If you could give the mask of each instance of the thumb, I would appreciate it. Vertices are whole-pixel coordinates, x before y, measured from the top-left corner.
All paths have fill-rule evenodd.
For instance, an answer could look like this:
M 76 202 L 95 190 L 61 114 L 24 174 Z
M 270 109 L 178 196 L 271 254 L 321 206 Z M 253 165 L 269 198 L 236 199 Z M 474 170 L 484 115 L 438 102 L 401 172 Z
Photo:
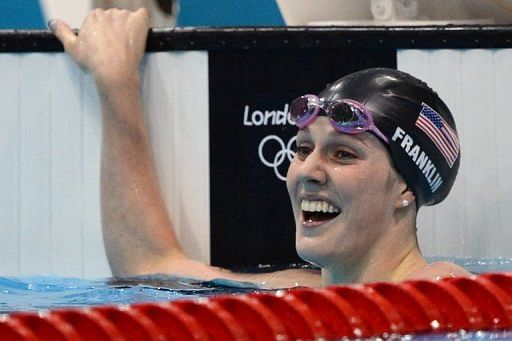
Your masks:
M 78 39 L 76 35 L 66 23 L 60 20 L 53 19 L 48 22 L 48 26 L 51 30 L 64 46 L 65 50 L 73 56 L 75 52 Z

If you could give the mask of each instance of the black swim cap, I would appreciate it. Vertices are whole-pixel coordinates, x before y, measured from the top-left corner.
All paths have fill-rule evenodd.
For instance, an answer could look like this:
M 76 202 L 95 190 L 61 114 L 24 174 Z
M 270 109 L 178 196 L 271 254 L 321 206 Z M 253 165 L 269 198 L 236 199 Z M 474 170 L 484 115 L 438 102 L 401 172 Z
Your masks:
M 415 195 L 418 208 L 423 205 L 433 205 L 442 201 L 448 194 L 456 178 L 460 161 L 460 149 L 454 119 L 448 108 L 440 98 L 427 84 L 404 72 L 383 68 L 375 68 L 361 71 L 348 75 L 327 86 L 319 95 L 322 100 L 328 102 L 343 99 L 352 99 L 365 105 L 374 115 L 375 124 L 389 139 L 390 143 L 387 147 L 396 168 Z

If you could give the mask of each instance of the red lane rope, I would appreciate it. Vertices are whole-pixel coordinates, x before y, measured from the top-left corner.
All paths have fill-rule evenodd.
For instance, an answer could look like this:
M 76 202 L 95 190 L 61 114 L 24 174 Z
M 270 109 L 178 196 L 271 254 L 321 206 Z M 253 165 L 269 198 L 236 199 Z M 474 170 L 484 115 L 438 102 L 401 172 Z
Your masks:
M 375 283 L 329 287 L 324 289 L 293 289 L 243 295 L 225 295 L 195 300 L 185 300 L 163 303 L 143 303 L 119 306 L 114 305 L 79 309 L 60 309 L 42 312 L 21 312 L 0 316 L 0 340 L 77 340 L 81 339 L 102 340 L 250 340 L 338 339 L 345 337 L 361 338 L 397 334 L 430 333 L 468 331 L 495 331 L 512 329 L 512 273 L 493 273 L 465 278 L 448 278 L 435 281 L 413 280 L 396 283 Z

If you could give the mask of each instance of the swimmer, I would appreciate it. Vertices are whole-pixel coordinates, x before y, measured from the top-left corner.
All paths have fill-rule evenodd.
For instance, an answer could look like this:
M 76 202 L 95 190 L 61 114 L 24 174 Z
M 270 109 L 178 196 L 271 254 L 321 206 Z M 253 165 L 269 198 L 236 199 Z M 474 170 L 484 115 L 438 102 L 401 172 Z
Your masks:
M 442 101 L 426 84 L 407 74 L 389 69 L 368 69 L 346 76 L 328 86 L 318 95 L 304 95 L 291 103 L 291 114 L 298 126 L 296 155 L 288 170 L 287 183 L 296 223 L 296 247 L 300 257 L 320 267 L 321 271 L 306 269 L 291 269 L 268 274 L 240 274 L 194 261 L 185 255 L 177 240 L 159 188 L 141 99 L 139 66 L 144 53 L 149 21 L 147 10 L 141 9 L 135 12 L 120 10 L 95 10 L 87 16 L 78 35 L 74 34 L 64 22 L 51 20 L 50 26 L 74 61 L 93 74 L 99 93 L 103 124 L 101 172 L 102 227 L 108 259 L 115 276 L 164 273 L 210 280 L 216 278 L 263 283 L 268 287 L 319 286 L 337 283 L 353 283 L 375 281 L 396 281 L 416 278 L 431 279 L 449 276 L 466 276 L 468 272 L 455 264 L 444 262 L 428 264 L 420 253 L 416 235 L 416 216 L 420 206 L 436 204 L 446 197 L 456 177 L 460 159 L 460 154 L 454 121 L 450 112 Z M 428 120 L 444 125 L 446 137 L 428 131 Z

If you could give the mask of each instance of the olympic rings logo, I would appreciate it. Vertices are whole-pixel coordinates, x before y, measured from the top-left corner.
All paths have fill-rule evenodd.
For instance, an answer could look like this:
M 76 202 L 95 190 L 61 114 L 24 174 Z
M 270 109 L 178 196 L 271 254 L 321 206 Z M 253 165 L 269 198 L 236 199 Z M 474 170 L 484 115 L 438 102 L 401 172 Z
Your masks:
M 276 135 L 269 135 L 262 139 L 259 145 L 258 150 L 258 154 L 261 161 L 264 165 L 268 167 L 273 168 L 276 176 L 282 181 L 286 181 L 286 174 L 284 177 L 280 172 L 280 166 L 285 162 L 286 158 L 291 162 L 295 156 L 295 152 L 292 150 L 292 146 L 296 141 L 296 136 L 292 137 L 286 145 L 280 137 Z M 264 156 L 263 151 L 267 142 L 271 141 L 275 141 L 278 145 L 280 149 L 270 161 Z

